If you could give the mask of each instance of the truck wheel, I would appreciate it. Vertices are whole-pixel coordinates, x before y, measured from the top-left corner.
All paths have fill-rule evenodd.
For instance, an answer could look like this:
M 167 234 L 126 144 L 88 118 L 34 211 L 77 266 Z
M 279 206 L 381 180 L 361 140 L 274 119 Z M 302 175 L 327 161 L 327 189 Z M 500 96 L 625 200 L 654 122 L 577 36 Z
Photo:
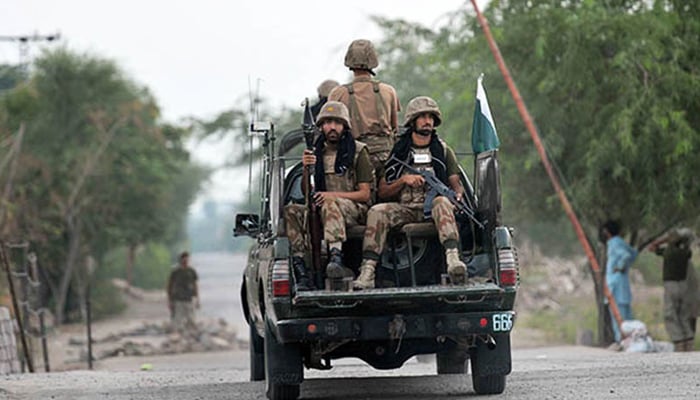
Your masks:
M 303 380 L 302 358 L 300 348 L 298 344 L 285 344 L 278 341 L 270 325 L 270 321 L 266 321 L 264 342 L 266 389 L 267 398 L 270 400 L 295 400 L 299 397 L 300 391 L 300 385 Z
M 463 352 L 455 349 L 436 353 L 437 375 L 450 374 L 466 374 L 467 355 Z
M 265 364 L 264 343 L 264 339 L 258 334 L 253 322 L 249 322 L 249 347 L 250 369 L 250 381 L 261 381 L 265 379 Z
M 470 354 L 472 369 L 472 381 L 474 390 L 478 394 L 500 394 L 505 390 L 506 382 L 506 375 L 511 372 L 511 355 L 510 338 L 509 334 L 499 334 L 493 336 L 495 340 L 495 345 L 490 345 L 478 340 L 475 347 L 471 350 Z
M 475 375 L 472 375 L 472 381 L 474 389 L 477 394 L 501 394 L 505 390 L 506 382 L 506 375 L 495 375 L 479 377 Z

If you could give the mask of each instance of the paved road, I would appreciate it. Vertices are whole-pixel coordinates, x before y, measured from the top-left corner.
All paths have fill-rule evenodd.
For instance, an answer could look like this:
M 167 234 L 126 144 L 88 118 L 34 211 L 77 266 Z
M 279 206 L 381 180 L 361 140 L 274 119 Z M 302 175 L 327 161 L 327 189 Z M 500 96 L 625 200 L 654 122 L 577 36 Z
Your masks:
M 498 398 L 513 399 L 687 399 L 700 397 L 700 355 L 696 353 L 629 354 L 584 347 L 557 347 L 550 348 L 514 350 L 514 372 L 509 376 L 505 393 Z M 17 375 L 0 379 L 0 399 L 110 399 L 114 400 L 139 399 L 231 399 L 250 400 L 263 398 L 264 384 L 248 382 L 247 355 L 244 351 L 216 354 L 186 355 L 177 356 L 161 366 L 159 359 L 153 360 L 154 370 L 146 372 L 134 371 L 142 359 L 135 359 L 129 371 L 79 371 L 49 374 Z M 475 397 L 468 376 L 436 376 L 434 363 L 423 364 L 412 361 L 397 371 L 377 371 L 352 360 L 325 372 L 307 370 L 307 379 L 302 386 L 302 399 L 375 399 L 379 400 L 410 399 L 467 399 Z M 123 366 L 128 366 L 129 360 L 124 360 Z
M 116 400 L 139 399 L 264 399 L 264 384 L 248 382 L 248 351 L 233 351 L 220 353 L 184 354 L 170 356 L 113 358 L 99 363 L 100 371 L 80 371 L 0 377 L 0 400 L 31 399 L 111 399 Z M 584 347 L 552 347 L 546 348 L 513 349 L 513 373 L 509 376 L 506 391 L 499 399 L 677 399 L 700 398 L 700 353 L 629 354 Z M 475 397 L 469 376 L 436 376 L 434 363 L 421 363 L 411 360 L 401 369 L 392 371 L 377 371 L 357 360 L 342 360 L 330 371 L 307 371 L 301 394 L 303 399 L 466 399 Z M 243 335 L 247 332 L 239 304 L 239 292 L 245 257 L 238 255 L 214 254 L 193 254 L 193 262 L 200 275 L 203 315 L 223 318 L 238 328 Z M 138 371 L 144 362 L 154 365 L 152 371 Z M 515 327 L 514 347 L 518 342 L 521 327 Z

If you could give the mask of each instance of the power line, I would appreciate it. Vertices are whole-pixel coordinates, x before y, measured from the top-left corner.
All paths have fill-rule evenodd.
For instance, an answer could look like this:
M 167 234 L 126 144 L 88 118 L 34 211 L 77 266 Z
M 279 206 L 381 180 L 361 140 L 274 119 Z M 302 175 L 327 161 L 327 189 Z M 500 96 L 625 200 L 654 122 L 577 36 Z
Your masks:
M 60 40 L 60 33 L 56 32 L 55 34 L 41 35 L 35 32 L 34 34 L 26 35 L 0 35 L 0 42 L 14 42 L 18 44 L 19 54 L 19 65 L 26 71 L 29 61 L 29 47 L 31 43 L 46 42 L 51 42 Z

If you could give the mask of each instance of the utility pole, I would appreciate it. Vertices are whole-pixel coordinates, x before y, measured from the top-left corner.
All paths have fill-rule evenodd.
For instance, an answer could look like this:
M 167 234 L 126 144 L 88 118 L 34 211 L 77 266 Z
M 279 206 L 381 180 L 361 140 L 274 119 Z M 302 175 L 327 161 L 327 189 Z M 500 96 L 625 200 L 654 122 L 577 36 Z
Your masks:
M 56 32 L 55 34 L 41 35 L 35 32 L 34 34 L 28 35 L 20 35 L 8 36 L 0 35 L 0 42 L 14 42 L 18 43 L 19 53 L 19 64 L 26 73 L 29 62 L 29 47 L 30 43 L 47 42 L 52 42 L 60 39 L 60 33 Z

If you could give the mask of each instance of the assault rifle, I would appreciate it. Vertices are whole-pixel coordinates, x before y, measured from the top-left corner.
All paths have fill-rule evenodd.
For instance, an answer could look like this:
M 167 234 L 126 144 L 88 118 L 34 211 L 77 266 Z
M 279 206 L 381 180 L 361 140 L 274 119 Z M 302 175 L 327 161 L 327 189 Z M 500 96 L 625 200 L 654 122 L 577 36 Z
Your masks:
M 473 207 L 471 206 L 462 198 L 458 200 L 455 191 L 450 188 L 436 177 L 433 172 L 425 170 L 418 170 L 393 155 L 389 161 L 393 160 L 402 165 L 405 169 L 413 174 L 422 176 L 426 184 L 431 188 L 426 195 L 423 208 L 424 216 L 430 219 L 432 212 L 432 203 L 434 198 L 439 195 L 446 197 L 455 208 L 455 212 L 464 214 L 483 230 L 485 225 L 479 221 L 475 216 Z
M 314 280 L 317 288 L 322 288 L 321 259 L 321 249 L 322 231 L 319 210 L 314 201 L 314 187 L 315 165 L 307 165 L 303 171 L 303 181 L 305 192 L 305 203 L 308 208 L 308 225 L 310 240 L 310 244 L 312 255 L 312 269 L 314 276 Z M 314 150 L 314 141 L 317 130 L 309 104 L 308 97 L 304 102 L 304 112 L 302 126 L 306 147 L 307 150 Z

